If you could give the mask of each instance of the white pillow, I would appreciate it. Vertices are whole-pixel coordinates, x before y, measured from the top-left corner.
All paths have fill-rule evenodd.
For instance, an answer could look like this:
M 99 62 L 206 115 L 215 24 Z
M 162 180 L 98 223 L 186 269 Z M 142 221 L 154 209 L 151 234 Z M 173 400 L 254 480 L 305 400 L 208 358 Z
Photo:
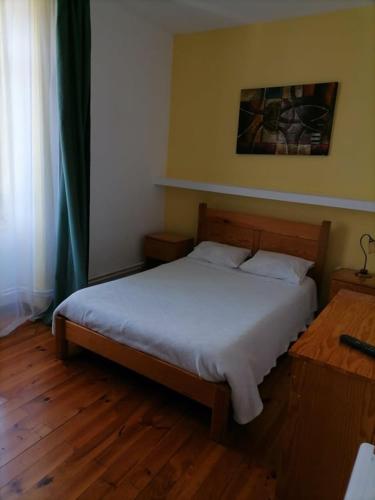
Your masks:
M 243 263 L 240 267 L 241 270 L 245 272 L 257 275 L 281 279 L 293 284 L 299 284 L 303 281 L 308 271 L 313 267 L 314 262 L 306 260 L 302 258 L 280 253 L 259 250 L 255 255 L 255 256 Z
M 187 256 L 191 258 L 201 260 L 231 268 L 237 268 L 242 263 L 251 255 L 251 251 L 248 249 L 228 245 L 210 241 L 203 241 L 197 245 L 193 251 Z

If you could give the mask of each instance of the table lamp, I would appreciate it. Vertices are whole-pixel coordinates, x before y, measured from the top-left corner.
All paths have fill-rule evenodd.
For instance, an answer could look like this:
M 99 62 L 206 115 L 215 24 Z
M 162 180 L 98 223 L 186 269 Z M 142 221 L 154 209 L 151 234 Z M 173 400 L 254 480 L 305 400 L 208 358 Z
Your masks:
M 366 278 L 370 278 L 373 276 L 368 272 L 367 267 L 367 263 L 368 253 L 375 253 L 375 240 L 370 234 L 366 233 L 364 233 L 360 238 L 360 246 L 363 252 L 364 256 L 364 264 L 362 268 L 355 274 L 359 277 Z M 367 252 L 364 246 L 363 242 L 365 238 L 368 238 L 368 241 Z

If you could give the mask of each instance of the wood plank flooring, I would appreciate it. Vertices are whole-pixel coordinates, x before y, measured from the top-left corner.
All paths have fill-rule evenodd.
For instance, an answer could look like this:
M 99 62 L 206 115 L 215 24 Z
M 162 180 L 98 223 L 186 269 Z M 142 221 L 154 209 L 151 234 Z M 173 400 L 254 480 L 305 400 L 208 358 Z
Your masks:
M 285 417 L 290 364 L 284 356 L 260 387 L 266 410 L 248 426 L 232 424 L 226 447 L 208 440 L 209 410 L 127 370 L 90 353 L 84 352 L 66 362 L 55 360 L 54 341 L 49 328 L 39 323 L 27 323 L 10 336 L 0 339 L 0 499 L 5 500 L 13 498 L 66 500 L 73 499 L 89 500 L 102 499 L 227 499 L 274 500 L 278 458 L 280 454 L 282 429 Z

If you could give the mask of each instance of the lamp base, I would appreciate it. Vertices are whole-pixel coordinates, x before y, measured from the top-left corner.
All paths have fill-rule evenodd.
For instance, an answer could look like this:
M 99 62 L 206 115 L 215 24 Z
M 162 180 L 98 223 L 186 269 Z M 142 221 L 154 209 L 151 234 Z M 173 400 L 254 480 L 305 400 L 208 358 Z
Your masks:
M 367 269 L 362 269 L 355 273 L 355 274 L 357 277 L 365 279 L 374 277 L 373 276 L 373 275 L 369 273 Z

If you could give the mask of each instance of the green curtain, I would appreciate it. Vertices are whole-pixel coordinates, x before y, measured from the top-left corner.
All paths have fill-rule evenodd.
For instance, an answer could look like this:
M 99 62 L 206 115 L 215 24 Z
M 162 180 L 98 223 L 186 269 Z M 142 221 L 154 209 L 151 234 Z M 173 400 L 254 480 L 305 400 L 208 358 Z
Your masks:
M 58 243 L 56 273 L 54 308 L 71 293 L 88 285 L 89 213 L 90 149 L 90 93 L 91 39 L 90 0 L 57 0 L 57 63 L 58 95 L 60 122 L 60 165 Z

